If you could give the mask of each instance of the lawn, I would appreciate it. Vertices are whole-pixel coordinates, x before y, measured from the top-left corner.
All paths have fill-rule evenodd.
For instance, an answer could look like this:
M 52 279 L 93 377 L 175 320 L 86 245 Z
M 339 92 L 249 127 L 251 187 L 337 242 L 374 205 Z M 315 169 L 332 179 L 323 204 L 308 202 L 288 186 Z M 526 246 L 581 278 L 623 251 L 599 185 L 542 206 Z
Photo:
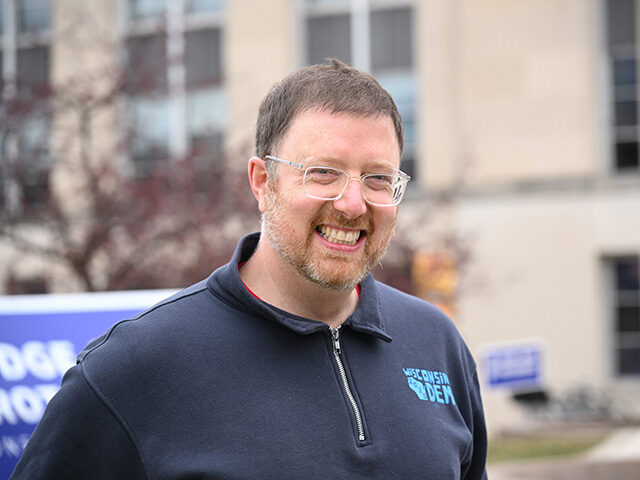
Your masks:
M 606 435 L 600 433 L 583 433 L 555 435 L 527 436 L 504 436 L 493 439 L 489 442 L 488 462 L 492 463 L 530 459 L 570 456 L 586 452 L 604 439 Z

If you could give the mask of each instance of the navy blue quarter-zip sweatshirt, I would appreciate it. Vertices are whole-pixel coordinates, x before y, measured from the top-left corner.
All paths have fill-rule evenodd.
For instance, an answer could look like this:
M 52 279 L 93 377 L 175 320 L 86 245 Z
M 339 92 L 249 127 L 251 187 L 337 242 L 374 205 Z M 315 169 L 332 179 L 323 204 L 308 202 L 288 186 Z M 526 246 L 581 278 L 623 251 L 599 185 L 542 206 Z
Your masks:
M 375 281 L 371 275 L 361 284 L 361 298 L 355 313 L 338 329 L 331 330 L 326 324 L 289 314 L 252 296 L 242 284 L 237 265 L 247 260 L 257 246 L 258 233 L 243 238 L 230 263 L 216 270 L 208 279 L 192 286 L 134 318 L 120 322 L 80 353 L 77 365 L 66 373 L 60 391 L 51 401 L 14 472 L 12 479 L 239 479 L 485 479 L 486 433 L 474 361 L 451 321 L 432 305 Z

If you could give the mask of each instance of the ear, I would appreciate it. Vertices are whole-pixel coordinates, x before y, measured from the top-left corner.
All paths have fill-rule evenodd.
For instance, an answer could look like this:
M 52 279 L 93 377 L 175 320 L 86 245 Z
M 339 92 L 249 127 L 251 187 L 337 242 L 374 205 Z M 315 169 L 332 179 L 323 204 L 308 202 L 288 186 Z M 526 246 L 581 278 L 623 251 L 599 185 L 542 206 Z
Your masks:
M 261 213 L 263 213 L 265 208 L 265 193 L 267 178 L 266 164 L 264 160 L 255 156 L 248 161 L 248 176 L 250 185 L 255 198 L 258 202 L 258 206 Z

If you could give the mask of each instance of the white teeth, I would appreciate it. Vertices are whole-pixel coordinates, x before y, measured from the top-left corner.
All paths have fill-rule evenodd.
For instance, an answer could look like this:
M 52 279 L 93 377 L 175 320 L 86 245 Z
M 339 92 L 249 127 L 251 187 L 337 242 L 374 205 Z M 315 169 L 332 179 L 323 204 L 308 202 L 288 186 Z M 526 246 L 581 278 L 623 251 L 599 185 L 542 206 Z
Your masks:
M 348 245 L 355 245 L 360 235 L 359 231 L 352 231 L 354 230 L 347 231 L 335 229 L 327 226 L 321 225 L 318 229 L 322 236 L 330 242 Z

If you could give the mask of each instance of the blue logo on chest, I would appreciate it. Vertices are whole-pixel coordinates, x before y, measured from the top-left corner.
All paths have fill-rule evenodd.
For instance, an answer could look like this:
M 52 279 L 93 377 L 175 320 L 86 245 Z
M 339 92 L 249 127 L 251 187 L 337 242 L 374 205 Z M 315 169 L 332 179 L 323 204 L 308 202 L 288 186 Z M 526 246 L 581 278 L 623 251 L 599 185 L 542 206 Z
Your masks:
M 409 387 L 415 392 L 419 399 L 429 402 L 450 405 L 448 404 L 457 405 L 452 391 L 449 379 L 447 374 L 443 372 L 411 368 L 402 368 L 407 378 Z

